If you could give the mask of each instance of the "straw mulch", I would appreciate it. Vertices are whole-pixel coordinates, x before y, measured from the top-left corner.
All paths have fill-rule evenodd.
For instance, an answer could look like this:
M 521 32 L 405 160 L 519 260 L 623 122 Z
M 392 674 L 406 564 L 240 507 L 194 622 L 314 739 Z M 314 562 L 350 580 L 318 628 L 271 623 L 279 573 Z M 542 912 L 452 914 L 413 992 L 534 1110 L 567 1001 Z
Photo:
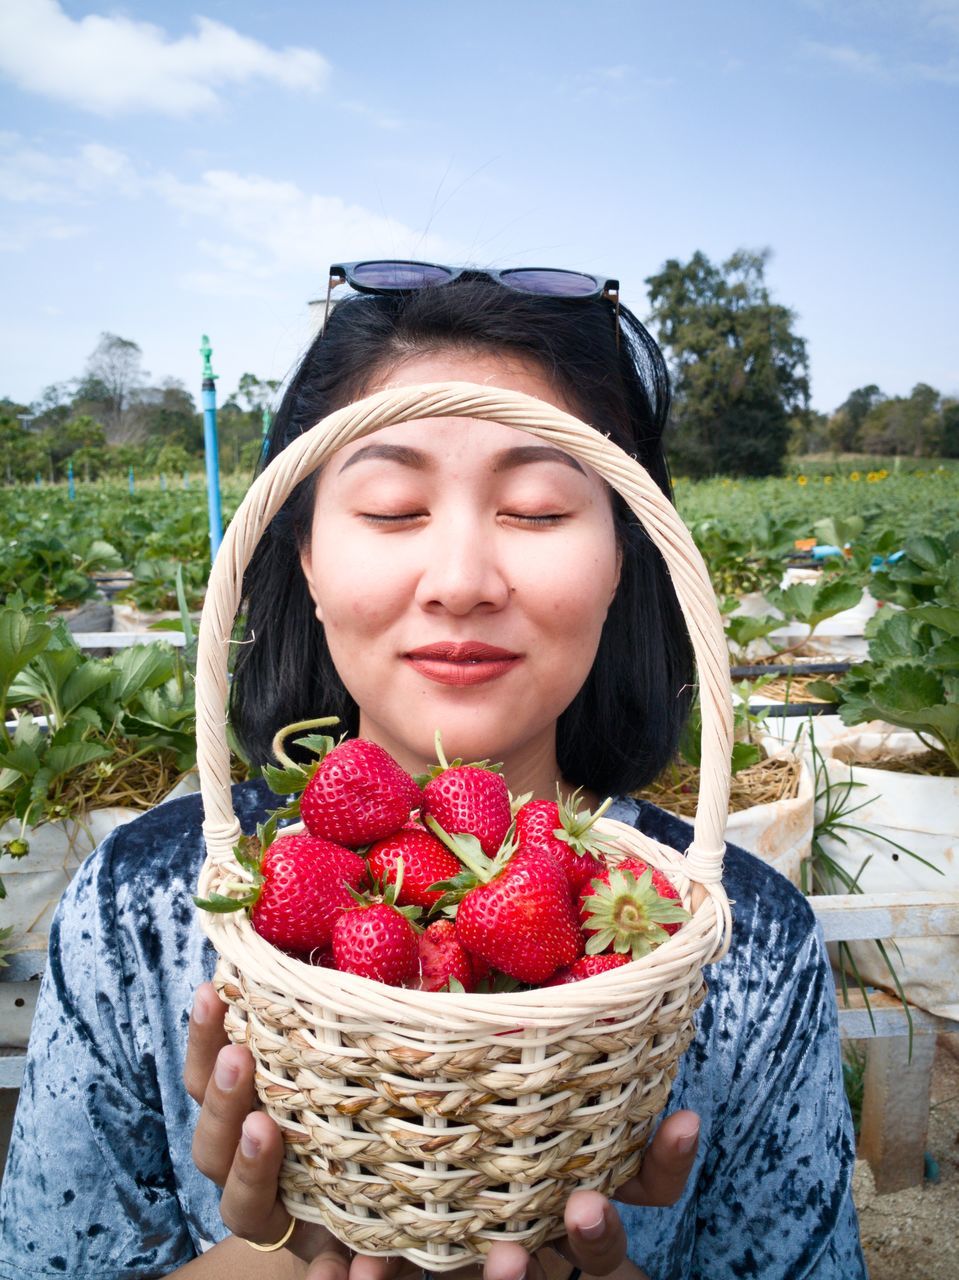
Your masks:
M 841 678 L 835 675 L 812 675 L 810 676 L 781 676 L 764 684 L 756 691 L 759 698 L 768 698 L 771 702 L 808 703 L 822 703 L 825 699 L 807 691 L 810 685 L 818 680 L 834 684 Z
M 729 812 L 738 812 L 763 804 L 794 798 L 798 794 L 802 763 L 798 757 L 786 756 L 764 759 L 733 775 L 731 782 Z M 698 768 L 681 761 L 668 766 L 648 787 L 636 793 L 636 797 L 655 804 L 681 817 L 691 817 L 695 815 L 700 783 Z
M 140 756 L 136 755 L 136 745 L 131 743 L 128 754 L 112 760 L 92 762 L 58 780 L 49 797 L 49 803 L 71 814 L 84 814 L 95 809 L 122 807 L 145 811 L 160 803 L 186 774 L 176 765 L 176 753 L 172 750 L 153 750 Z M 234 759 L 233 777 L 238 781 L 248 777 L 246 766 L 241 761 Z
M 870 768 L 885 771 L 936 777 L 954 777 L 959 776 L 955 765 L 945 753 L 935 750 L 930 750 L 925 752 L 905 755 L 891 755 L 858 759 L 854 757 L 848 758 L 851 753 L 843 753 L 841 757 L 843 763 L 857 764 Z

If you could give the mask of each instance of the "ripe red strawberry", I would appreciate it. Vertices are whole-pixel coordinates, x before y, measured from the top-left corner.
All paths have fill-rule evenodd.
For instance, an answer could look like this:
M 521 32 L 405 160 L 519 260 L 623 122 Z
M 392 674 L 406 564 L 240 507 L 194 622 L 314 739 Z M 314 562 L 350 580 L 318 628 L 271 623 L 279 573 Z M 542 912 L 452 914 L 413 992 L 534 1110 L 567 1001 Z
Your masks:
M 525 849 L 535 848 L 552 856 L 564 870 L 574 900 L 590 881 L 602 872 L 604 865 L 593 854 L 603 849 L 602 843 L 591 831 L 593 825 L 611 803 L 608 799 L 593 815 L 587 810 L 577 812 L 573 808 L 580 792 L 575 792 L 569 801 L 530 800 L 521 805 L 516 815 L 516 835 Z
M 430 908 L 443 896 L 443 890 L 431 890 L 430 886 L 455 876 L 460 870 L 460 864 L 450 851 L 433 835 L 421 828 L 407 826 L 388 838 L 375 843 L 368 851 L 366 860 L 374 880 L 390 883 L 396 879 L 397 862 L 402 857 L 403 871 L 401 890 L 396 899 L 397 905 L 412 905 Z
M 414 926 L 401 910 L 384 901 L 363 905 L 353 904 L 352 908 L 343 912 L 336 921 L 333 931 L 333 949 L 336 968 L 341 971 L 356 974 L 394 986 L 405 986 L 417 977 L 419 966 L 418 934 Z
M 593 956 L 612 948 L 616 952 L 639 958 L 667 940 L 690 916 L 681 905 L 679 894 L 663 872 L 648 866 L 641 858 L 629 857 L 606 869 L 580 895 L 580 918 L 588 938 L 587 953 Z
M 457 937 L 454 922 L 448 919 L 441 919 L 430 924 L 419 939 L 420 988 L 429 991 L 437 991 L 451 988 L 451 981 L 467 992 L 474 991 L 479 975 L 475 972 L 473 960 Z M 485 970 L 486 966 L 479 960 L 479 965 Z
M 482 763 L 465 765 L 458 759 L 449 764 L 444 756 L 439 733 L 436 734 L 436 748 L 439 765 L 433 768 L 423 788 L 422 799 L 422 816 L 431 815 L 446 832 L 452 835 L 467 834 L 475 836 L 487 857 L 495 857 L 512 823 L 509 789 L 502 775 Z
M 455 904 L 456 936 L 470 953 L 506 975 L 528 983 L 540 984 L 582 954 L 584 940 L 563 872 L 550 856 L 520 848 L 512 840 L 503 846 L 494 861 L 485 857 L 475 836 L 446 837 L 466 869 L 446 884 L 445 906 Z
M 235 897 L 216 895 L 210 900 L 195 899 L 197 905 L 209 910 L 228 911 L 250 906 L 253 928 L 266 940 L 281 949 L 302 955 L 329 945 L 336 917 L 354 901 L 349 888 L 359 889 L 367 879 L 367 867 L 362 858 L 342 846 L 303 833 L 278 836 L 261 855 L 259 838 L 245 837 L 237 847 L 237 859 L 251 873 L 252 883 L 232 886 L 243 891 Z
M 548 986 L 562 985 L 578 981 L 629 963 L 631 959 L 630 955 L 605 952 L 601 954 L 583 956 L 572 965 L 559 971 L 555 976 L 543 985 Z
M 406 823 L 412 810 L 420 806 L 422 798 L 418 785 L 382 747 L 363 739 L 352 739 L 341 743 L 328 752 L 312 772 L 300 798 L 300 815 L 312 834 L 353 847 L 363 846 L 392 834 Z

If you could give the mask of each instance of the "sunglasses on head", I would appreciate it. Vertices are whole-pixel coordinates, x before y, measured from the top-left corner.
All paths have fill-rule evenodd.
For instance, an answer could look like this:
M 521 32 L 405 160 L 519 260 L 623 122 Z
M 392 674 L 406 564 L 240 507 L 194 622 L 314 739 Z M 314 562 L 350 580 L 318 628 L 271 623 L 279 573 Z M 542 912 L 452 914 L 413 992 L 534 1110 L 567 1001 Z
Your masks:
M 619 310 L 619 281 L 607 277 L 555 268 L 519 268 L 496 270 L 468 267 L 454 267 L 409 260 L 367 260 L 331 265 L 324 317 L 324 329 L 332 289 L 348 283 L 356 292 L 379 294 L 399 293 L 449 284 L 463 277 L 472 280 L 490 280 L 519 293 L 565 300 L 586 300 L 603 297 L 613 302 L 617 321 Z

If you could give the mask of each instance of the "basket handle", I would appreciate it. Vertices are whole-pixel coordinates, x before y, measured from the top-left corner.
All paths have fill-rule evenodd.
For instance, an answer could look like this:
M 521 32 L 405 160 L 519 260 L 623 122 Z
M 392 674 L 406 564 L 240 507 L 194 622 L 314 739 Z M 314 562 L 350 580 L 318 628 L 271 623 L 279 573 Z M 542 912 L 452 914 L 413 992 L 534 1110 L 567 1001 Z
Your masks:
M 732 713 L 727 650 L 721 619 L 704 562 L 680 516 L 642 466 L 604 435 L 550 404 L 520 393 L 463 382 L 443 382 L 383 390 L 334 412 L 284 449 L 250 487 L 228 528 L 213 566 L 200 622 L 196 682 L 197 756 L 205 818 L 203 826 L 208 856 L 219 862 L 230 859 L 241 829 L 232 808 L 229 751 L 226 735 L 227 666 L 232 629 L 240 605 L 244 572 L 261 536 L 293 488 L 344 445 L 387 426 L 429 417 L 464 417 L 495 421 L 545 439 L 591 467 L 625 499 L 664 558 L 689 631 L 699 673 L 702 714 L 701 780 L 692 844 L 686 852 L 689 878 L 707 886 L 721 881 L 729 793 Z

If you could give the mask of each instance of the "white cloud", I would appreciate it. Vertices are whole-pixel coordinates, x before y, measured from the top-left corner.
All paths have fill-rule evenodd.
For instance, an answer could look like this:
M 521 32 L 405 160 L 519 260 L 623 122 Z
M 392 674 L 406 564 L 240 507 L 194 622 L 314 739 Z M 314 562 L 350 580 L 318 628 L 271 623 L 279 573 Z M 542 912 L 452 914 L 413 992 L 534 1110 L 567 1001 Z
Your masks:
M 197 245 L 195 262 L 185 266 L 180 282 L 185 288 L 211 296 L 267 296 L 276 291 L 278 277 L 290 272 L 302 279 L 305 290 L 324 288 L 329 262 L 375 256 L 426 258 L 439 261 L 460 261 L 464 252 L 435 235 L 422 232 L 338 196 L 304 190 L 294 182 L 224 170 L 207 169 L 197 180 L 187 181 L 169 173 L 138 172 L 123 151 L 90 142 L 69 155 L 47 154 L 10 135 L 5 149 L 0 137 L 0 198 L 19 205 L 83 207 L 107 196 L 158 200 L 172 210 Z M 83 229 L 48 216 L 31 220 L 31 239 L 81 234 Z M 0 248 L 23 248 L 25 231 L 18 227 L 0 243 Z
M 805 41 L 804 46 L 806 53 L 858 73 L 875 75 L 882 74 L 884 69 L 881 59 L 874 52 L 860 50 L 848 45 L 834 45 L 813 41 Z
M 235 276 L 264 280 L 278 272 L 305 271 L 311 280 L 324 279 L 327 267 L 334 258 L 346 260 L 363 256 L 424 256 L 439 260 L 456 258 L 456 250 L 434 235 L 424 235 L 394 220 L 334 196 L 304 191 L 293 182 L 279 181 L 255 174 L 241 174 L 224 170 L 208 170 L 198 182 L 188 183 L 166 174 L 152 184 L 165 201 L 192 220 L 212 223 L 219 233 L 215 246 L 205 239 L 205 255 L 216 260 L 221 270 L 214 278 L 204 272 L 204 289 L 210 289 L 213 279 Z
M 148 111 L 180 117 L 218 105 L 220 88 L 260 78 L 296 91 L 318 91 L 325 87 L 329 74 L 329 63 L 313 50 L 291 47 L 277 51 L 219 22 L 201 16 L 195 19 L 196 33 L 173 39 L 159 26 L 118 15 L 106 17 L 93 13 L 75 21 L 64 12 L 56 0 L 2 0 L 0 7 L 0 69 L 21 87 L 107 117 L 130 111 Z
M 949 58 L 939 64 L 915 61 L 903 62 L 895 65 L 883 60 L 876 52 L 862 50 L 846 45 L 830 45 L 806 40 L 804 47 L 806 54 L 829 62 L 857 74 L 891 82 L 912 81 L 923 81 L 951 85 L 959 84 L 959 58 Z
M 119 189 L 126 194 L 133 194 L 137 187 L 138 179 L 126 156 L 118 150 L 98 144 L 86 144 L 71 156 L 53 155 L 23 143 L 14 133 L 0 135 L 0 197 L 16 203 L 63 204 L 83 203 L 98 190 L 106 186 Z

